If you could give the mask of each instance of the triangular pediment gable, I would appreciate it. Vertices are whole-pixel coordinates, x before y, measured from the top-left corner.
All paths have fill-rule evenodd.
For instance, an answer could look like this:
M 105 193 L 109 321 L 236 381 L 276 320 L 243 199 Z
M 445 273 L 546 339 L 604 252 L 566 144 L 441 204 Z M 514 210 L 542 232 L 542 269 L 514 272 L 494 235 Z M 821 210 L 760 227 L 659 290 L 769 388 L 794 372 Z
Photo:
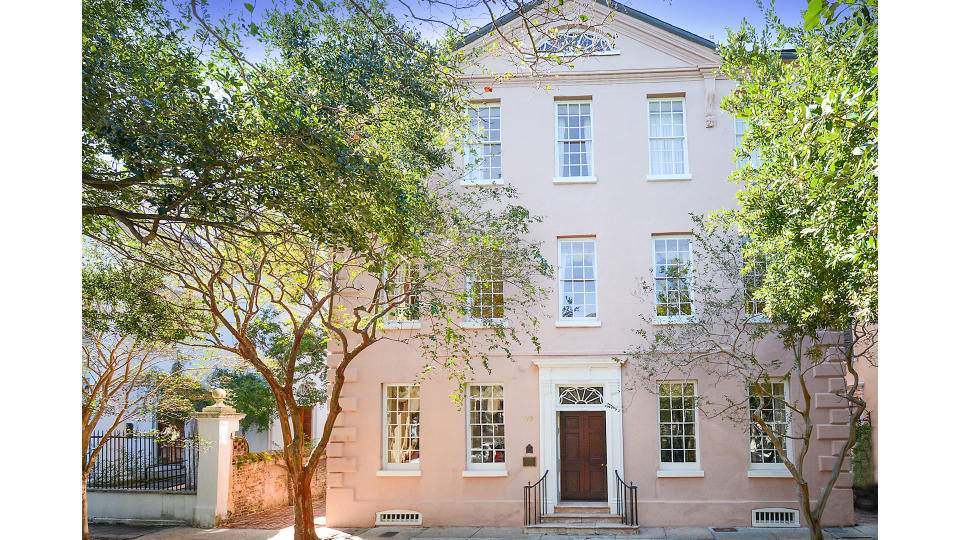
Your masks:
M 613 17 L 603 25 L 604 31 L 615 35 L 614 47 L 621 57 L 619 61 L 609 62 L 607 67 L 614 69 L 679 67 L 684 66 L 695 67 L 720 65 L 719 58 L 715 52 L 714 42 L 651 16 L 618 3 L 607 0 L 580 0 L 594 3 L 613 11 Z M 496 27 L 506 34 L 520 27 L 519 15 L 515 12 L 498 18 L 496 23 L 489 23 L 466 37 L 461 48 L 468 48 L 496 39 L 500 36 L 491 34 Z M 534 9 L 544 1 L 538 0 L 524 5 L 527 12 Z

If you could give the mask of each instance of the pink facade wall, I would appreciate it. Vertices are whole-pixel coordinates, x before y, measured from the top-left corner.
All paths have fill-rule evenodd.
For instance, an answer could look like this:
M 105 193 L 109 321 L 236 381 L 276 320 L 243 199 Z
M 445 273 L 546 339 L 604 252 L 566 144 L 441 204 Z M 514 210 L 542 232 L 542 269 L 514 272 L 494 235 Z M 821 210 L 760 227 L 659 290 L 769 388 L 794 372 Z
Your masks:
M 545 219 L 532 230 L 549 262 L 557 267 L 557 236 L 596 236 L 598 316 L 603 325 L 595 328 L 557 328 L 556 283 L 548 283 L 552 290 L 538 335 L 544 347 L 538 354 L 530 348 L 516 351 L 514 359 L 493 359 L 491 376 L 478 370 L 474 381 L 504 384 L 507 477 L 466 478 L 466 415 L 448 397 L 457 387 L 441 374 L 421 381 L 421 477 L 378 477 L 382 459 L 382 384 L 415 382 L 424 364 L 414 347 L 382 341 L 356 359 L 348 370 L 343 406 L 328 452 L 327 526 L 372 526 L 378 510 L 412 510 L 422 512 L 424 525 L 521 526 L 523 486 L 536 481 L 545 465 L 555 474 L 556 463 L 544 464 L 541 450 L 553 441 L 542 439 L 540 371 L 534 361 L 551 360 L 608 359 L 619 356 L 636 343 L 640 311 L 650 305 L 634 296 L 638 278 L 652 269 L 652 234 L 691 231 L 690 212 L 701 213 L 733 205 L 736 186 L 726 179 L 733 168 L 734 120 L 715 107 L 716 126 L 707 127 L 707 92 L 715 85 L 715 104 L 735 87 L 730 80 L 712 80 L 712 69 L 719 61 L 708 49 L 622 15 L 617 21 L 619 55 L 591 58 L 570 73 L 548 81 L 550 88 L 520 78 L 501 83 L 477 76 L 475 87 L 492 86 L 493 92 L 478 91 L 478 98 L 501 100 L 503 179 L 520 190 L 525 206 Z M 640 525 L 750 525 L 750 509 L 766 507 L 797 508 L 794 482 L 788 478 L 748 478 L 749 442 L 744 426 L 699 418 L 702 478 L 658 478 L 658 430 L 656 396 L 631 384 L 632 370 L 626 366 L 621 372 L 623 474 L 639 488 Z M 593 107 L 595 184 L 555 185 L 554 101 L 557 96 L 590 96 Z M 685 94 L 690 180 L 648 181 L 647 94 Z M 817 413 L 818 437 L 806 461 L 816 496 L 828 473 L 817 472 L 837 448 L 827 388 L 844 375 L 823 370 L 814 388 L 822 408 Z M 824 522 L 836 525 L 853 523 L 849 475 L 843 474 Z M 537 467 L 520 466 L 526 445 L 534 446 Z M 701 395 L 725 390 L 698 380 Z M 487 62 L 494 70 L 507 68 L 506 63 L 494 58 Z

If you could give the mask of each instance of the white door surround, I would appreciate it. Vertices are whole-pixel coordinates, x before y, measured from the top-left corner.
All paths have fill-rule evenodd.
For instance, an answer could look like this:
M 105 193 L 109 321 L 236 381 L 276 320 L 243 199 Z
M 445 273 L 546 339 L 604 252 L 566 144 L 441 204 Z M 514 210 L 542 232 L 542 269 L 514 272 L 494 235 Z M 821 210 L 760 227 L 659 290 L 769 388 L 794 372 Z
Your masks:
M 616 512 L 616 485 L 614 471 L 619 471 L 623 477 L 623 450 L 621 376 L 621 364 L 611 358 L 567 357 L 539 358 L 533 361 L 539 368 L 540 415 L 540 474 L 550 470 L 543 492 L 547 500 L 547 512 L 553 512 L 559 497 L 559 444 L 558 411 L 589 410 L 605 411 L 607 469 L 607 500 L 612 512 Z M 603 404 L 560 405 L 559 400 L 559 388 L 565 386 L 603 387 Z

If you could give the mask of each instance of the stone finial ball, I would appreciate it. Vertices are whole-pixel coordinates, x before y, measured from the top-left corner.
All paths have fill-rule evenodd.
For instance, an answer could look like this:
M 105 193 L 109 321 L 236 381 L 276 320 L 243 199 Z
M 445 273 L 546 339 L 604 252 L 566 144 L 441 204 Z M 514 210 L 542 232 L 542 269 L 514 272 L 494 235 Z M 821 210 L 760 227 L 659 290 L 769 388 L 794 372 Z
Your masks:
M 225 399 L 227 394 L 225 390 L 221 388 L 215 388 L 212 392 L 214 399 L 219 401 Z

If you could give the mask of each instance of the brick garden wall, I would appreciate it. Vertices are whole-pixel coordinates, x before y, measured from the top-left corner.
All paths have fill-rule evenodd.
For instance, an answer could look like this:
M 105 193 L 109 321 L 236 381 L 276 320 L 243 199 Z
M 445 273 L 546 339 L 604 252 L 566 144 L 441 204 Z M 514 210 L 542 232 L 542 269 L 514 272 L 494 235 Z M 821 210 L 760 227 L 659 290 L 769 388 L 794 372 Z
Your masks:
M 288 484 L 287 470 L 281 452 L 270 452 L 274 459 L 270 461 L 244 462 L 243 454 L 235 455 L 230 484 L 230 491 L 228 501 L 228 520 L 281 506 L 292 504 L 292 490 Z M 314 498 L 324 499 L 326 487 L 326 457 L 322 457 L 311 484 Z

